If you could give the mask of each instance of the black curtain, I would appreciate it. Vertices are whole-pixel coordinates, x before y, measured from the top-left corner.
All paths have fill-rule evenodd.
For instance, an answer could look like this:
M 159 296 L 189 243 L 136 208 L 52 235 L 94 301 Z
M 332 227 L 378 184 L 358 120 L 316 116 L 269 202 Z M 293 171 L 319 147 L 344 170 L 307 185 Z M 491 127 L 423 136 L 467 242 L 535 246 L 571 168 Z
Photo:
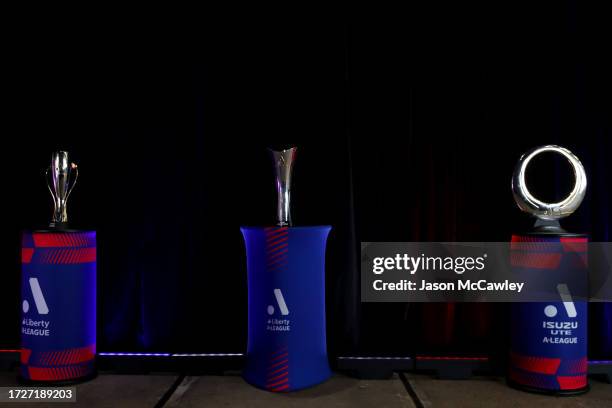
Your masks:
M 610 163 L 611 64 L 606 53 L 609 35 L 603 7 L 569 2 L 477 2 L 472 6 L 449 3 L 445 5 L 412 4 L 398 10 L 344 10 L 339 17 L 325 21 L 240 20 L 225 24 L 196 24 L 162 18 L 154 23 L 130 20 L 109 25 L 107 21 L 81 23 L 77 30 L 48 21 L 22 21 L 6 52 L 5 169 L 6 218 L 0 260 L 6 271 L 0 299 L 0 347 L 15 347 L 19 341 L 19 231 L 46 226 L 51 207 L 42 173 L 54 149 L 69 149 L 82 174 L 68 208 L 75 227 L 98 230 L 99 349 L 106 351 L 242 351 L 246 343 L 246 270 L 240 225 L 270 225 L 274 215 L 274 188 L 267 146 L 298 145 L 293 194 L 293 218 L 297 225 L 332 224 L 327 257 L 328 337 L 332 354 L 406 354 L 418 352 L 488 352 L 494 330 L 496 307 L 477 309 L 470 305 L 432 306 L 401 304 L 359 304 L 359 241 L 504 241 L 533 222 L 515 207 L 510 190 L 510 176 L 521 153 L 539 144 L 554 143 L 568 147 L 584 162 L 590 182 L 586 200 L 578 212 L 563 223 L 568 230 L 589 232 L 596 241 L 609 239 L 611 170 Z M 572 180 L 562 160 L 544 156 L 529 181 L 546 198 L 560 197 Z M 451 326 L 432 320 L 432 316 L 453 316 Z

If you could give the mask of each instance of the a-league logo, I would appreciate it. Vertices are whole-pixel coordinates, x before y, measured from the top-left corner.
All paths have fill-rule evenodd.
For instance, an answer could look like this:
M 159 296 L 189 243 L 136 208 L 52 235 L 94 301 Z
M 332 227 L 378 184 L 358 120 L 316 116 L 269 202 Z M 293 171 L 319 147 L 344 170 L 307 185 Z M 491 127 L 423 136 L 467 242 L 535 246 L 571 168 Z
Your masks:
M 577 317 L 577 311 L 570 292 L 568 286 L 565 284 L 558 284 L 557 289 L 562 301 L 565 310 L 568 317 L 573 318 Z M 548 318 L 552 318 L 557 316 L 558 312 L 557 307 L 553 305 L 547 305 L 544 309 L 544 313 Z
M 33 297 L 37 311 L 40 315 L 45 315 L 49 313 L 49 310 L 42 291 L 39 282 L 37 278 L 29 278 L 29 284 Z M 30 305 L 28 301 L 24 299 L 22 305 L 22 309 L 25 314 L 29 311 Z
M 289 315 L 289 311 L 282 293 L 280 289 L 274 289 L 273 292 L 281 314 L 284 316 Z M 267 310 L 268 314 L 270 315 L 274 314 L 275 310 L 274 306 L 272 305 L 268 305 Z

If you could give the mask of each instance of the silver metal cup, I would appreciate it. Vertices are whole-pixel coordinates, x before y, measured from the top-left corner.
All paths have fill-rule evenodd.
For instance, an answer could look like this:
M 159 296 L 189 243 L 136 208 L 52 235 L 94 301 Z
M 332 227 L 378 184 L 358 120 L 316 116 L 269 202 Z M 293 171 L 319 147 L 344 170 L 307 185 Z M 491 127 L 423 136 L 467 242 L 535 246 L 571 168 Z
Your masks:
M 78 169 L 76 164 L 69 161 L 68 151 L 57 151 L 52 154 L 51 165 L 46 171 L 47 182 L 48 188 L 52 197 L 54 206 L 52 220 L 51 224 L 64 223 L 68 223 L 67 208 L 67 201 L 75 185 L 78 178 Z
M 290 207 L 291 180 L 293 164 L 297 148 L 295 147 L 279 151 L 269 149 L 274 162 L 274 166 L 276 182 L 277 196 L 277 226 L 292 226 Z
M 565 148 L 555 145 L 545 145 L 533 149 L 522 155 L 517 164 L 512 179 L 512 189 L 515 200 L 520 209 L 542 220 L 553 221 L 567 216 L 574 212 L 580 205 L 585 195 L 587 186 L 587 177 L 583 166 L 580 161 L 572 152 Z M 544 152 L 554 152 L 560 154 L 566 158 L 572 167 L 574 173 L 575 179 L 574 187 L 568 196 L 563 200 L 556 203 L 546 203 L 534 197 L 527 188 L 526 183 L 526 170 L 528 165 L 533 158 Z

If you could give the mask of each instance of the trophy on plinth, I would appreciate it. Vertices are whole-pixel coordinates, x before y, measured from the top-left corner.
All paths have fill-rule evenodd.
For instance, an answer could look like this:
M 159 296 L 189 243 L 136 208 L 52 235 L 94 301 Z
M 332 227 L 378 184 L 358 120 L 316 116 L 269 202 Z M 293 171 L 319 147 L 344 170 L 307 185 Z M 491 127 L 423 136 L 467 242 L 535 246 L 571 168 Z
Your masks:
M 24 231 L 22 235 L 21 324 L 21 356 L 20 379 L 32 383 L 53 383 L 66 384 L 83 381 L 95 376 L 96 332 L 96 232 L 70 229 L 68 222 L 68 200 L 78 177 L 77 165 L 69 161 L 68 151 L 53 152 L 50 166 L 46 172 L 47 182 L 53 201 L 53 215 L 48 228 L 43 230 Z
M 559 395 L 579 394 L 588 391 L 587 370 L 587 301 L 584 290 L 588 281 L 588 235 L 568 232 L 561 227 L 559 219 L 570 215 L 579 207 L 585 195 L 587 180 L 583 166 L 577 157 L 567 149 L 554 145 L 547 145 L 532 149 L 521 157 L 515 169 L 512 180 L 512 189 L 515 200 L 520 209 L 534 216 L 537 220 L 532 230 L 525 233 L 513 234 L 511 245 L 511 264 L 514 271 L 524 276 L 533 284 L 540 282 L 549 290 L 550 296 L 539 302 L 516 302 L 511 305 L 511 334 L 508 381 L 511 386 L 531 392 Z M 573 188 L 566 198 L 556 203 L 547 203 L 538 199 L 528 190 L 526 182 L 526 170 L 533 157 L 546 152 L 558 153 L 567 159 L 573 170 L 575 181 Z
M 278 151 L 271 150 L 276 179 L 277 200 L 277 216 L 276 225 L 263 227 L 242 227 L 247 254 L 248 296 L 248 341 L 245 367 L 242 374 L 245 380 L 255 386 L 273 392 L 289 392 L 309 387 L 323 382 L 331 376 L 326 347 L 325 280 L 325 254 L 327 237 L 331 226 L 296 226 L 292 225 L 290 201 L 292 169 L 295 158 L 296 147 Z

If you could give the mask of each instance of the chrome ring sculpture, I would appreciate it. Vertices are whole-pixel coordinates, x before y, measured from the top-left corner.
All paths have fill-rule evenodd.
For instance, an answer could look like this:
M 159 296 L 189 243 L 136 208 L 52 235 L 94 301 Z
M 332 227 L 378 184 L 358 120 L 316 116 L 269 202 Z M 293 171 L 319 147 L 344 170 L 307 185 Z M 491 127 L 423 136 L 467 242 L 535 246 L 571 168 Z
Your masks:
M 516 202 L 520 209 L 537 217 L 544 220 L 556 220 L 567 216 L 574 212 L 580 205 L 585 195 L 587 186 L 587 180 L 584 168 L 580 161 L 572 152 L 565 148 L 555 145 L 545 145 L 531 150 L 522 155 L 516 166 L 512 179 L 512 191 Z M 564 200 L 554 203 L 547 203 L 537 199 L 530 193 L 526 185 L 526 170 L 531 160 L 536 156 L 545 152 L 554 152 L 560 154 L 566 158 L 572 167 L 575 178 L 574 186 L 571 192 Z

